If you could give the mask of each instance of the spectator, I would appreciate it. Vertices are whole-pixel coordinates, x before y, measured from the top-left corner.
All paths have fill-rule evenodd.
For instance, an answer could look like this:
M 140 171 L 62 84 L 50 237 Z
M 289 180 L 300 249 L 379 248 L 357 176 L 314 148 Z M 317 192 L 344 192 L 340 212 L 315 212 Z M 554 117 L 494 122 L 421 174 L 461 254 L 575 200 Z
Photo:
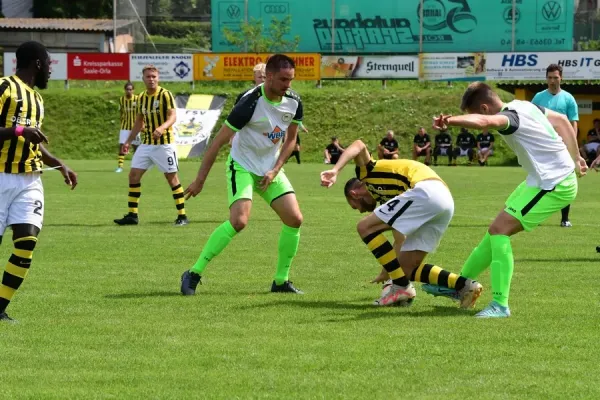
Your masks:
M 587 161 L 588 165 L 599 155 L 598 149 L 600 146 L 600 119 L 594 119 L 594 128 L 588 131 L 586 143 L 580 147 L 580 153 L 583 158 Z
M 339 158 L 345 149 L 339 144 L 339 139 L 335 136 L 331 138 L 331 142 L 326 148 L 324 152 L 325 158 L 325 164 L 336 164 Z
M 468 165 L 471 165 L 472 161 L 473 161 L 475 152 L 474 149 L 476 146 L 476 140 L 475 136 L 463 127 L 457 137 L 456 143 L 457 147 L 454 148 L 454 160 L 453 165 L 456 165 L 457 159 L 459 157 L 468 156 Z
M 431 141 L 429 136 L 423 127 L 421 127 L 418 132 L 415 136 L 413 142 L 413 160 L 417 160 L 421 156 L 425 156 L 425 165 L 430 165 L 431 153 Z
M 495 139 L 493 135 L 487 129 L 480 133 L 476 139 L 478 152 L 478 161 L 480 166 L 487 165 L 487 160 L 490 155 L 493 155 L 493 148 Z
M 433 159 L 434 157 L 434 166 L 437 166 L 437 162 L 438 156 L 448 156 L 448 167 L 452 164 L 453 153 L 452 152 L 452 139 L 450 135 L 447 130 L 443 130 L 438 133 L 435 137 L 435 145 Z
M 398 143 L 394 137 L 394 133 L 391 129 L 387 133 L 386 137 L 383 138 L 378 146 L 378 155 L 379 159 L 399 159 L 399 147 Z

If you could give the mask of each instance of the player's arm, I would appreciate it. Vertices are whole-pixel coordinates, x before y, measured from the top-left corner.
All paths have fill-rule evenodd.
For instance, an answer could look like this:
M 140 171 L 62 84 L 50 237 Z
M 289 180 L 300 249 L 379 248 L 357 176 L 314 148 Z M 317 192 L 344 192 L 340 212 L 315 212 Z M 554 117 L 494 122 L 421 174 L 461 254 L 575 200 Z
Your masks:
M 125 146 L 129 147 L 135 138 L 138 134 L 144 127 L 144 118 L 143 114 L 139 113 L 138 113 L 135 121 L 129 136 L 126 141 Z
M 566 116 L 546 108 L 543 111 L 550 122 L 565 144 L 573 160 L 578 163 L 581 157 L 579 153 L 575 131 L 573 129 L 572 125 Z
M 278 158 L 272 171 L 276 176 L 291 155 L 295 147 L 298 133 L 299 123 L 293 121 L 289 126 Z
M 575 138 L 577 138 L 578 118 L 579 120 L 578 110 L 578 106 L 575 100 L 571 95 L 567 107 L 567 116 L 572 126 L 575 133 Z
M 477 130 L 492 129 L 497 131 L 504 130 L 509 126 L 509 121 L 508 117 L 500 113 L 501 114 L 492 115 L 472 114 L 456 116 L 444 116 L 441 123 L 450 126 L 454 126 L 468 128 Z M 434 128 L 438 129 L 443 126 L 436 123 L 441 119 L 438 118 L 434 124 Z
M 60 170 L 64 178 L 65 183 L 71 187 L 71 190 L 75 188 L 77 184 L 77 174 L 73 171 L 65 164 L 61 160 L 57 158 L 48 151 L 44 146 L 40 144 L 39 147 L 42 156 L 41 158 L 43 163 L 51 167 L 54 167 Z
M 425 144 L 422 149 L 423 150 L 427 149 L 431 147 L 431 141 L 429 138 Z
M 340 171 L 352 160 L 354 160 L 355 164 L 360 167 L 366 165 L 372 160 L 365 144 L 360 140 L 356 140 L 342 153 L 338 161 L 331 170 L 321 172 L 321 186 L 331 187 L 335 182 Z

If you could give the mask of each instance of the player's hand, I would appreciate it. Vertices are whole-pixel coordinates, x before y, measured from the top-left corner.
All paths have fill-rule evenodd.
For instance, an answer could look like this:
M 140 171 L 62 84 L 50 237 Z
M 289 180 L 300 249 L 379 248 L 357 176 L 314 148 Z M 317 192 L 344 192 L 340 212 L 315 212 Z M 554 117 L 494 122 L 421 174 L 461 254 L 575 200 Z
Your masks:
M 71 187 L 71 191 L 72 190 L 77 186 L 78 182 L 77 174 L 68 167 L 67 166 L 63 164 L 60 170 L 64 178 L 64 182 Z
M 586 161 L 581 156 L 578 158 L 578 162 L 576 164 L 576 173 L 578 177 L 581 177 L 586 175 L 588 169 Z
M 277 171 L 273 170 L 271 170 L 266 173 L 260 182 L 259 185 L 261 191 L 266 191 L 268 187 L 275 178 L 277 174 Z
M 451 116 L 450 115 L 446 115 L 440 114 L 439 117 L 434 117 L 433 120 L 433 129 L 440 130 L 446 130 L 448 126 L 448 121 Z
M 157 140 L 158 139 L 163 135 L 164 131 L 163 129 L 159 127 L 153 133 L 153 139 Z
M 21 136 L 28 141 L 34 144 L 44 143 L 48 143 L 48 138 L 43 134 L 39 128 L 31 127 L 25 127 L 23 131 Z
M 383 283 L 389 279 L 390 279 L 388 274 L 386 270 L 385 269 L 381 269 L 383 270 L 370 282 L 373 283 Z
M 321 180 L 321 186 L 327 187 L 328 188 L 332 186 L 336 182 L 338 173 L 336 170 L 333 169 L 321 172 L 320 176 Z
M 123 154 L 127 155 L 129 153 L 130 143 L 127 142 L 122 145 L 122 150 Z
M 191 197 L 195 197 L 201 192 L 203 188 L 204 182 L 197 179 L 196 179 L 186 188 L 184 192 L 185 200 L 187 200 Z

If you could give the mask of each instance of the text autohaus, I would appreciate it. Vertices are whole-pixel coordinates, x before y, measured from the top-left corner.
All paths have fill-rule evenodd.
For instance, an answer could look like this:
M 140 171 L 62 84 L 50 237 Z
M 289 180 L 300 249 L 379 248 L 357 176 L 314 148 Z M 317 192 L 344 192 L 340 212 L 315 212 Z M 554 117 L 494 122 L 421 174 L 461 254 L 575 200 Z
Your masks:
M 366 62 L 366 71 L 367 73 L 375 71 L 387 71 L 400 72 L 404 71 L 409 72 L 415 72 L 416 68 L 416 63 L 413 61 L 406 63 L 385 63 L 370 61 Z

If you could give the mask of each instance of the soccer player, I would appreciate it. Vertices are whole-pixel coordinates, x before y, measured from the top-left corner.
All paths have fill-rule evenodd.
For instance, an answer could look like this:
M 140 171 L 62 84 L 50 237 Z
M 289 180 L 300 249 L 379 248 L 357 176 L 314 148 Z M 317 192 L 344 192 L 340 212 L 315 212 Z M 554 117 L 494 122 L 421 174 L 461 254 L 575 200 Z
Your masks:
M 431 156 L 431 141 L 429 136 L 422 126 L 414 137 L 413 142 L 413 160 L 417 160 L 421 156 L 425 156 L 425 165 L 429 165 Z
M 16 75 L 0 78 L 0 243 L 7 227 L 11 227 L 14 250 L 5 267 L 0 286 L 0 320 L 13 321 L 6 313 L 7 306 L 27 275 L 31 265 L 32 256 L 42 227 L 44 210 L 44 199 L 43 186 L 40 175 L 44 164 L 60 170 L 66 183 L 74 189 L 77 184 L 77 175 L 61 161 L 48 152 L 42 144 L 48 141 L 40 129 L 44 116 L 43 98 L 34 88 L 46 89 L 50 74 L 50 57 L 45 47 L 40 43 L 31 41 L 21 44 L 16 51 Z
M 561 66 L 556 64 L 550 64 L 546 70 L 546 77 L 548 89 L 536 94 L 532 100 L 532 103 L 546 108 L 564 115 L 568 118 L 575 132 L 577 132 L 578 120 L 578 107 L 576 101 L 572 95 L 566 91 L 561 89 L 560 85 L 562 78 L 562 74 L 563 70 Z M 561 210 L 561 227 L 571 227 L 572 225 L 569 220 L 570 204 Z
M 452 138 L 448 131 L 441 131 L 436 135 L 434 139 L 435 143 L 434 154 L 434 166 L 438 166 L 438 156 L 444 155 L 448 157 L 448 166 L 452 165 L 453 154 L 452 143 Z
M 397 141 L 394 137 L 394 133 L 393 130 L 388 130 L 387 134 L 381 141 L 378 146 L 378 159 L 399 159 L 399 145 Z
M 120 122 L 119 149 L 118 162 L 118 166 L 115 172 L 119 173 L 123 171 L 122 167 L 123 167 L 125 157 L 125 153 L 123 148 L 130 134 L 136 119 L 137 103 L 137 97 L 139 96 L 134 95 L 134 86 L 131 82 L 127 82 L 124 87 L 125 93 L 119 100 Z M 132 144 L 135 152 L 140 141 L 137 136 L 136 139 Z
M 235 135 L 226 165 L 228 191 L 229 219 L 213 231 L 194 266 L 184 272 L 181 278 L 181 291 L 183 295 L 193 295 L 209 262 L 223 251 L 230 242 L 248 223 L 252 206 L 253 192 L 257 192 L 279 216 L 283 224 L 279 239 L 277 268 L 271 287 L 271 292 L 284 292 L 302 294 L 289 280 L 290 267 L 297 252 L 300 236 L 300 228 L 303 218 L 292 186 L 282 169 L 294 148 L 299 124 L 303 117 L 303 107 L 300 98 L 290 87 L 295 75 L 295 66 L 292 58 L 277 53 L 267 60 L 265 83 L 247 91 L 233 109 L 207 150 L 196 178 L 185 191 L 186 197 L 197 196 L 202 190 L 208 174 L 221 147 L 227 144 L 230 138 Z
M 417 161 L 400 159 L 392 160 L 373 160 L 364 143 L 358 140 L 346 149 L 332 169 L 321 173 L 321 186 L 331 187 L 336 181 L 338 174 L 349 161 L 354 160 L 356 165 L 356 176 L 346 183 L 344 190 L 349 205 L 360 212 L 372 212 L 358 223 L 357 228 L 359 235 L 382 267 L 382 273 L 374 282 L 391 279 L 391 285 L 385 285 L 381 296 L 374 304 L 381 306 L 410 304 L 416 295 L 415 289 L 410 281 L 429 283 L 456 290 L 462 308 L 471 308 L 483 290 L 479 283 L 423 262 L 427 254 L 435 250 L 452 217 L 454 210 L 453 198 L 446 184 L 431 168 Z M 393 247 L 384 235 L 384 231 L 392 230 L 395 243 Z
M 489 86 L 479 81 L 469 85 L 463 96 L 461 109 L 469 115 L 453 116 L 442 115 L 434 121 L 434 129 L 446 129 L 449 125 L 481 130 L 490 129 L 497 130 L 517 156 L 519 163 L 528 173 L 527 177 L 508 198 L 504 210 L 500 212 L 490 226 L 483 239 L 473 251 L 462 268 L 461 275 L 474 280 L 487 268 L 491 269 L 493 300 L 487 307 L 475 316 L 485 318 L 510 316 L 508 301 L 514 263 L 510 237 L 524 230 L 529 231 L 572 202 L 576 197 L 578 188 L 577 175 L 585 175 L 587 168 L 585 162 L 578 152 L 575 131 L 566 116 L 526 101 L 515 100 L 505 104 Z M 435 295 L 435 288 L 423 287 L 428 292 Z M 443 290 L 437 294 L 443 295 Z
M 495 140 L 494 135 L 487 130 L 485 130 L 478 135 L 476 139 L 478 152 L 478 161 L 480 166 L 486 166 L 488 157 L 493 154 L 493 148 Z
M 159 86 L 159 73 L 157 68 L 151 64 L 143 68 L 143 79 L 146 89 L 138 98 L 137 115 L 135 123 L 123 147 L 126 154 L 137 133 L 143 132 L 143 142 L 134 154 L 129 175 L 129 193 L 128 202 L 129 212 L 123 218 L 113 220 L 117 225 L 138 225 L 138 208 L 141 192 L 141 179 L 145 172 L 154 165 L 163 173 L 170 186 L 178 214 L 174 224 L 178 226 L 188 225 L 188 220 L 185 211 L 183 190 L 178 177 L 178 164 L 175 143 L 175 136 L 172 127 L 176 120 L 175 100 L 171 92 Z
M 457 166 L 457 158 L 459 157 L 468 156 L 468 165 L 471 165 L 475 153 L 474 149 L 476 146 L 476 139 L 474 135 L 465 128 L 461 128 L 456 140 L 456 146 L 453 150 L 454 159 L 452 165 Z

